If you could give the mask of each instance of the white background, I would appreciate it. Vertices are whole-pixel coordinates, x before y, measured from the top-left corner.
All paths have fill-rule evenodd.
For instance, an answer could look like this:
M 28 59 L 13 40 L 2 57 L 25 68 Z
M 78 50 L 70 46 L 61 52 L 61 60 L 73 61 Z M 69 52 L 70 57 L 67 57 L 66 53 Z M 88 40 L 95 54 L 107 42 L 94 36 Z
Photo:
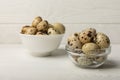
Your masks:
M 120 36 L 119 38 L 120 32 L 120 0 L 0 0 L 0 43 L 20 43 L 20 41 L 18 33 L 19 33 L 22 26 L 26 25 L 30 25 L 34 17 L 39 16 L 40 16 L 49 21 L 50 23 L 59 22 L 63 23 L 66 27 L 66 33 L 62 43 L 65 43 L 66 41 L 67 36 L 74 32 L 78 32 L 87 27 L 93 27 L 97 29 L 99 31 L 101 31 L 107 34 L 110 38 L 112 43 L 120 43 Z

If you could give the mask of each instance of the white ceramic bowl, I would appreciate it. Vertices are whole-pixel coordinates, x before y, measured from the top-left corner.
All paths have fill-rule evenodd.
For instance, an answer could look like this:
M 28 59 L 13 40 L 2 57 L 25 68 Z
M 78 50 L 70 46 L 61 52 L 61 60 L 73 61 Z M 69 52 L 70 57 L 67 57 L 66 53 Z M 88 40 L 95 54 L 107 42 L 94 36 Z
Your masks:
M 62 38 L 64 34 L 54 35 L 32 35 L 20 34 L 20 35 L 22 42 L 25 47 L 29 52 L 30 53 L 34 56 L 47 56 L 51 54 L 51 52 L 58 48 L 61 42 Z

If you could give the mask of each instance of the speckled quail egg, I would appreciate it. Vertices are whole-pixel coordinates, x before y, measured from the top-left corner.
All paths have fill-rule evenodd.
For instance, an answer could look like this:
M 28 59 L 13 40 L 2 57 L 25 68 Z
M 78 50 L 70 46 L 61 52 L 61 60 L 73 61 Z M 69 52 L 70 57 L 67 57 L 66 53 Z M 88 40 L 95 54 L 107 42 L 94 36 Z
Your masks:
M 35 18 L 32 23 L 32 27 L 37 27 L 37 26 L 42 20 L 43 19 L 39 16 Z
M 67 43 L 69 47 L 69 48 L 74 49 L 81 49 L 82 45 L 78 37 L 78 33 L 76 33 L 72 34 L 72 35 L 68 37 Z
M 75 34 L 70 35 L 67 40 L 68 40 L 68 45 L 69 43 L 69 41 L 74 41 L 79 40 L 79 34 L 77 33 L 73 33 Z
M 65 28 L 63 24 L 59 23 L 54 23 L 53 26 L 54 29 L 61 34 L 65 33 Z
M 90 54 L 94 54 L 99 53 L 98 48 L 99 50 L 99 46 L 97 44 L 93 43 L 87 43 L 82 46 L 82 50 L 84 53 L 89 55 Z M 96 53 L 96 51 L 97 51 L 97 52 Z
M 37 35 L 48 35 L 46 33 L 42 32 L 40 32 L 40 31 L 35 34 Z
M 80 66 L 88 66 L 92 64 L 93 63 L 92 59 L 90 59 L 84 56 L 77 58 L 77 61 Z
M 52 35 L 59 34 L 59 32 L 58 32 L 53 28 L 49 28 L 47 33 L 49 34 L 47 35 Z
M 53 28 L 53 25 L 52 24 L 48 24 L 49 28 Z
M 79 57 L 80 56 L 71 55 L 75 62 L 77 62 L 77 60 Z
M 37 29 L 33 27 L 29 27 L 29 29 L 28 27 L 25 33 L 25 34 L 34 35 L 36 34 L 37 30 Z
M 44 21 L 41 21 L 37 26 L 37 30 L 40 31 L 46 32 L 48 29 L 49 28 L 48 23 L 45 19 Z
M 95 41 L 98 46 L 103 49 L 104 48 L 108 48 L 110 45 L 110 40 L 108 36 L 103 33 L 97 33 Z
M 21 30 L 21 33 L 24 34 L 25 34 L 25 33 L 30 26 L 26 25 L 27 26 L 23 26 Z
M 69 44 L 69 48 L 74 49 L 81 49 L 81 43 L 78 41 L 70 41 Z
M 99 57 L 95 57 L 94 60 L 99 63 L 104 62 L 106 58 L 106 56 L 97 56 Z
M 96 30 L 93 28 L 88 28 L 84 30 L 79 34 L 79 38 L 80 40 L 84 45 L 86 43 L 93 42 L 93 40 L 96 34 Z

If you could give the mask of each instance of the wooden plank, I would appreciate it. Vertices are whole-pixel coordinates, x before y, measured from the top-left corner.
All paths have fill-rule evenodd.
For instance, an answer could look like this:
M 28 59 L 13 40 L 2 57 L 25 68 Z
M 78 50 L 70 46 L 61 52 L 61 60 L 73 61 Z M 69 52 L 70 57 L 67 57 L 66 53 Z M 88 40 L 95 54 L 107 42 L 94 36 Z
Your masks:
M 50 22 L 54 22 L 71 23 L 82 23 L 80 24 L 87 23 L 120 23 L 120 0 L 23 0 L 1 0 L 0 3 L 1 7 L 0 8 L 0 23 L 31 23 L 32 19 L 36 16 L 40 15 L 41 16 L 45 19 L 49 20 Z

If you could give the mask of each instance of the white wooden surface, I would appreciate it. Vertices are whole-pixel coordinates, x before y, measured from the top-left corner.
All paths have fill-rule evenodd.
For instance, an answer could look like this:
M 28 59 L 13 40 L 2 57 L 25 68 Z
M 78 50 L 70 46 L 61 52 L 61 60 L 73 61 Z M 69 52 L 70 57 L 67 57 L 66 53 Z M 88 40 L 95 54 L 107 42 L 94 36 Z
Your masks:
M 49 20 L 54 22 L 55 21 L 60 21 L 64 23 L 120 23 L 120 0 L 1 0 L 0 3 L 1 7 L 0 8 L 0 19 L 1 17 L 0 22 L 3 23 L 29 23 L 32 19 L 34 17 L 37 15 L 40 15 Z
M 64 50 L 64 45 L 60 45 L 62 46 L 57 50 L 52 53 L 52 56 L 46 57 L 33 57 L 27 53 L 26 54 L 25 50 L 22 45 L 0 45 L 0 80 L 120 80 L 120 53 L 119 55 L 120 49 L 120 45 L 112 45 L 112 51 L 110 55 L 109 54 L 108 59 L 104 65 L 97 69 L 83 69 L 76 66 L 71 62 L 66 53 Z
M 65 40 L 68 35 L 73 32 L 78 31 L 86 27 L 94 27 L 100 31 L 107 33 L 110 36 L 112 43 L 120 43 L 120 36 L 119 38 L 120 30 L 120 0 L 0 0 L 0 43 L 20 43 L 20 40 L 17 33 L 19 32 L 21 26 L 26 25 L 24 24 L 29 24 L 32 22 L 33 18 L 39 15 L 43 17 L 45 19 L 52 23 L 56 22 L 60 22 L 66 25 L 66 33 L 62 43 L 65 43 Z

